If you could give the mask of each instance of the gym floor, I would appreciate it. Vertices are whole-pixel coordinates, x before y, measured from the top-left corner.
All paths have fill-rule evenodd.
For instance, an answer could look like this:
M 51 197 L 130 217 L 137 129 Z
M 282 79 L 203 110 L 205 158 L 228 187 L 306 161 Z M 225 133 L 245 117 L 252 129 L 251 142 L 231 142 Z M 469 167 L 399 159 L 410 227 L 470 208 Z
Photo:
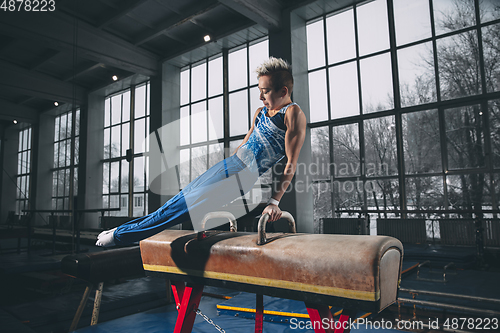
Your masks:
M 26 240 L 22 238 L 20 254 L 17 250 L 18 239 L 0 239 L 0 319 L 2 332 L 55 332 L 68 332 L 87 285 L 84 281 L 63 274 L 60 269 L 61 258 L 71 253 L 71 245 L 58 240 L 54 247 L 50 238 L 39 234 L 33 239 L 30 254 L 25 250 Z M 401 291 L 398 297 L 472 308 L 474 312 L 456 313 L 462 317 L 481 317 L 487 313 L 500 319 L 500 284 L 500 268 L 494 265 L 499 261 L 488 251 L 485 263 L 478 265 L 474 248 L 458 248 L 427 245 L 406 245 L 401 290 L 422 290 L 494 299 L 498 302 L 464 300 L 433 295 L 411 294 L 406 291 Z M 105 282 L 98 325 L 90 326 L 94 292 L 90 296 L 77 327 L 77 332 L 172 332 L 177 314 L 175 306 L 168 302 L 167 284 L 163 280 L 143 276 Z M 251 309 L 255 304 L 255 296 L 237 291 L 206 286 L 199 309 L 227 332 L 254 332 L 254 321 L 243 308 Z M 299 302 L 265 297 L 264 308 L 275 311 L 279 315 L 265 317 L 264 332 L 314 332 L 299 324 L 301 314 L 307 313 L 304 305 Z M 414 317 L 426 323 L 431 319 L 439 319 L 442 325 L 446 317 L 457 311 L 420 304 L 414 308 L 412 304 L 396 304 L 385 310 L 376 317 L 369 317 L 372 321 L 406 319 Z M 192 332 L 217 332 L 216 328 L 198 315 Z M 88 233 L 82 236 L 81 251 L 88 252 L 103 251 L 91 244 L 96 235 Z M 296 313 L 299 317 L 291 321 L 290 317 L 280 317 L 279 313 Z M 421 268 L 417 279 L 417 265 L 428 260 L 431 265 L 426 264 Z M 446 283 L 443 279 L 443 267 L 453 262 L 447 269 Z M 352 331 L 360 332 L 372 330 L 362 326 Z

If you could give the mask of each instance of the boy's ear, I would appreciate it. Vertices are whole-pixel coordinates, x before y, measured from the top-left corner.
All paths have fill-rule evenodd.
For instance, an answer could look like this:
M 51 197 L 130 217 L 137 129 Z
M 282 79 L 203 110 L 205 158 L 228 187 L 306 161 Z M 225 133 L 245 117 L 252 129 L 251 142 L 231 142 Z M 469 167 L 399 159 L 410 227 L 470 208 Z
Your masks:
M 281 97 L 285 97 L 288 93 L 288 88 L 285 86 L 284 85 L 281 89 Z

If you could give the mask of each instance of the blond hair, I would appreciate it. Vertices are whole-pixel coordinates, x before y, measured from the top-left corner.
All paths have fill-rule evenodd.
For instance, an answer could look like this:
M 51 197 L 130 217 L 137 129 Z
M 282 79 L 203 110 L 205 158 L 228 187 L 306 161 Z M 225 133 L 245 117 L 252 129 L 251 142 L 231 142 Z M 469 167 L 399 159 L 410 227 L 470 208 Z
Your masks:
M 280 58 L 276 58 L 272 56 L 268 60 L 264 61 L 256 70 L 257 76 L 259 78 L 262 76 L 270 76 L 273 90 L 277 91 L 284 86 L 288 88 L 290 94 L 293 89 L 293 79 L 291 65 L 285 60 Z

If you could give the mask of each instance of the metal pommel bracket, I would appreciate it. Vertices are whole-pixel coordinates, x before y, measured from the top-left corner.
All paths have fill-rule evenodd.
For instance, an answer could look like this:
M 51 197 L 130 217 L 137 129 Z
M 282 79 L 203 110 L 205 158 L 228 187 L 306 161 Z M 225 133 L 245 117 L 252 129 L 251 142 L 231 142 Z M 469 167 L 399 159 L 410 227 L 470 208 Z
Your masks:
M 266 213 L 260 217 L 258 224 L 258 232 L 257 245 L 264 245 L 275 239 L 277 238 L 275 237 L 268 239 L 267 238 L 265 230 L 266 225 L 269 219 L 269 214 Z M 296 233 L 296 226 L 295 221 L 293 217 L 289 212 L 283 211 L 282 214 L 281 218 L 284 218 L 288 220 L 289 226 L 289 232 L 292 233 Z
M 226 218 L 229 220 L 230 226 L 230 231 L 232 232 L 236 232 L 237 230 L 237 224 L 235 216 L 231 213 L 226 211 L 214 211 L 216 212 L 211 212 L 206 214 L 203 219 L 201 223 L 202 229 L 205 229 L 206 222 L 211 219 L 220 218 Z

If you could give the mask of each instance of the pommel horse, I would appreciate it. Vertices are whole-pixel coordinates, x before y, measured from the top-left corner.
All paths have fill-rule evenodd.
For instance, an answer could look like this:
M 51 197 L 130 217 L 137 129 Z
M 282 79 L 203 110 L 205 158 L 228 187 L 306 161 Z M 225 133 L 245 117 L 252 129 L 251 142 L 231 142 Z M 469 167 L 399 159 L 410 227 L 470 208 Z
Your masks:
M 396 301 L 401 271 L 403 248 L 399 240 L 386 236 L 315 234 L 295 233 L 295 223 L 291 214 L 283 211 L 283 217 L 289 221 L 290 233 L 265 235 L 265 226 L 269 218 L 267 214 L 259 218 L 258 233 L 208 231 L 196 233 L 184 230 L 166 230 L 139 243 L 145 275 L 170 279 L 178 313 L 174 333 L 188 333 L 192 330 L 204 285 L 229 288 L 257 294 L 255 332 L 262 332 L 263 318 L 262 295 L 304 301 L 315 332 L 334 332 L 329 328 L 325 329 L 321 323 L 326 319 L 329 323 L 334 320 L 328 305 L 345 308 L 338 320 L 340 324 L 335 332 L 349 332 L 342 325 L 356 310 L 377 313 Z M 225 217 L 229 219 L 232 230 L 236 230 L 236 220 L 225 212 L 220 214 L 214 213 L 204 219 L 203 224 L 210 218 Z

